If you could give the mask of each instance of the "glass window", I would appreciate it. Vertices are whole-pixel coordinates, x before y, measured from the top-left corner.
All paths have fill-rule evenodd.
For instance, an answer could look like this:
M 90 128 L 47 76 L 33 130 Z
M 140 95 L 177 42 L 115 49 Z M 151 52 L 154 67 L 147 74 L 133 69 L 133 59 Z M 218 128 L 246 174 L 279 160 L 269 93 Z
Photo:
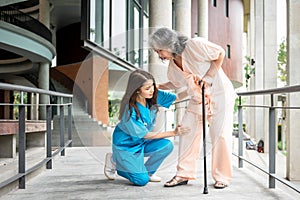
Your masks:
M 126 90 L 126 88 L 127 84 L 123 84 L 128 82 L 129 72 L 129 71 L 118 65 L 110 61 L 109 66 L 109 88 L 108 95 L 109 115 L 109 125 L 111 126 L 115 126 L 118 121 L 118 120 L 120 105 L 121 100 Z
M 104 47 L 105 48 L 109 49 L 109 42 L 110 34 L 109 36 L 110 24 L 110 15 L 109 11 L 110 5 L 110 0 L 91 0 L 90 3 L 90 40 Z
M 149 24 L 149 20 L 148 16 L 144 15 L 144 26 L 145 28 L 143 30 L 143 36 L 144 34 L 143 41 L 143 64 L 148 64 L 149 50 L 148 45 L 149 47 L 148 40 L 149 33 L 148 30 Z
M 132 65 L 133 64 L 137 66 L 139 65 L 139 59 L 140 41 L 140 36 L 141 38 L 139 27 L 140 29 L 140 14 L 143 14 L 140 12 L 140 8 L 135 5 L 134 10 L 134 33 L 133 31 L 134 37 L 134 47 L 133 52 L 134 56 L 132 61 Z
M 227 45 L 226 48 L 226 58 L 229 59 L 231 58 L 231 52 L 230 45 Z
M 225 16 L 228 17 L 229 17 L 229 0 L 226 0 L 225 5 Z
M 143 0 L 143 8 L 145 13 L 148 14 L 149 12 L 149 0 Z
M 213 7 L 217 7 L 217 0 L 212 0 L 212 3 Z
M 111 52 L 123 59 L 126 59 L 126 1 L 112 1 L 112 31 L 111 46 Z
M 139 50 L 140 44 L 139 46 L 140 34 L 139 30 L 140 24 L 140 9 L 138 5 L 137 4 L 136 5 L 134 0 L 132 0 L 128 6 L 129 12 L 130 14 L 128 15 L 127 24 L 128 22 L 127 43 L 127 60 L 131 63 L 135 65 L 138 65 L 139 61 Z
M 85 5 L 84 10 L 88 15 L 84 15 L 83 19 L 85 19 L 83 22 L 84 29 L 83 33 L 86 39 L 108 50 L 115 55 L 138 67 L 142 67 L 142 65 L 147 63 L 148 59 L 148 47 L 147 40 L 148 36 L 149 20 L 148 14 L 149 10 L 149 0 L 87 0 Z M 127 67 L 123 66 L 122 62 L 118 63 L 113 62 L 113 60 L 109 60 L 109 92 L 109 120 L 110 125 L 114 125 L 118 120 L 118 113 L 120 101 L 126 89 L 126 83 L 129 75 Z M 108 53 L 101 48 L 97 51 L 104 51 L 101 53 Z
M 89 40 L 103 47 L 119 57 L 137 66 L 143 65 L 148 59 L 148 50 L 144 51 L 143 47 L 147 45 L 144 38 L 148 36 L 149 17 L 148 19 L 149 4 L 149 0 L 131 0 L 125 1 L 103 0 L 89 0 L 87 5 L 89 5 L 88 16 L 89 21 L 88 34 Z

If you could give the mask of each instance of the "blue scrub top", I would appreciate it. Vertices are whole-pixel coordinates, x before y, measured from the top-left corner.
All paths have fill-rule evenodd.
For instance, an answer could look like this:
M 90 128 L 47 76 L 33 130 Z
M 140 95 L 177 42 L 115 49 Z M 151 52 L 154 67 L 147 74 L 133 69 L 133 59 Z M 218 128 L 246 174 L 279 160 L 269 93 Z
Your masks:
M 155 124 L 156 118 L 156 110 L 148 107 L 144 107 L 144 106 L 137 102 L 137 106 L 140 112 L 140 117 L 136 120 L 136 113 L 134 109 L 132 109 L 132 114 L 129 119 L 129 110 L 127 114 L 124 114 L 121 120 L 117 125 L 113 133 L 113 149 L 114 153 L 119 150 L 124 151 L 135 153 L 143 153 L 143 145 L 145 141 L 144 137 L 147 133 L 152 131 Z M 158 94 L 157 99 L 158 106 L 169 108 L 172 103 L 176 100 L 176 95 L 172 93 L 160 90 L 158 90 Z

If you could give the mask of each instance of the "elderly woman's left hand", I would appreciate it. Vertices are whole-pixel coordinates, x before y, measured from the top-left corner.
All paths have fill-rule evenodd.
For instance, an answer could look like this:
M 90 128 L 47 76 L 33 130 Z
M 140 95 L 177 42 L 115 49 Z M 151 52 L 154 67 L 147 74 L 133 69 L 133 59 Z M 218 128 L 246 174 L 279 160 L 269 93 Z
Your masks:
M 203 86 L 203 84 L 205 88 L 211 87 L 212 85 L 210 82 L 206 81 L 205 76 L 203 79 L 198 76 L 199 75 L 195 75 L 193 76 L 195 84 L 200 86 L 201 89 Z

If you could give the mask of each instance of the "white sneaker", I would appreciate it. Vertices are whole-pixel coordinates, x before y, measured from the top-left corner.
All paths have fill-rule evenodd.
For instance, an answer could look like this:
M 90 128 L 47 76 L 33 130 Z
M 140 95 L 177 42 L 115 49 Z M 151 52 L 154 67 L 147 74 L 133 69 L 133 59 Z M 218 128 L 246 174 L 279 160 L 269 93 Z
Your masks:
M 113 162 L 112 157 L 112 153 L 107 153 L 105 159 L 104 173 L 107 178 L 111 180 L 114 180 L 116 177 L 116 164 Z
M 161 177 L 158 176 L 154 174 L 150 175 L 152 174 L 149 174 L 149 178 L 150 180 L 148 181 L 153 182 L 160 182 L 161 181 Z

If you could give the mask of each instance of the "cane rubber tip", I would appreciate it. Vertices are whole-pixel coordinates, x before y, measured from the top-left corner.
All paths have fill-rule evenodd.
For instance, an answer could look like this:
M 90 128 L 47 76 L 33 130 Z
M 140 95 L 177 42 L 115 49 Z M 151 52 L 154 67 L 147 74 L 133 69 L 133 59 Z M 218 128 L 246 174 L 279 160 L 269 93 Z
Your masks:
M 203 193 L 204 194 L 208 194 L 208 189 L 209 188 L 205 187 Z

